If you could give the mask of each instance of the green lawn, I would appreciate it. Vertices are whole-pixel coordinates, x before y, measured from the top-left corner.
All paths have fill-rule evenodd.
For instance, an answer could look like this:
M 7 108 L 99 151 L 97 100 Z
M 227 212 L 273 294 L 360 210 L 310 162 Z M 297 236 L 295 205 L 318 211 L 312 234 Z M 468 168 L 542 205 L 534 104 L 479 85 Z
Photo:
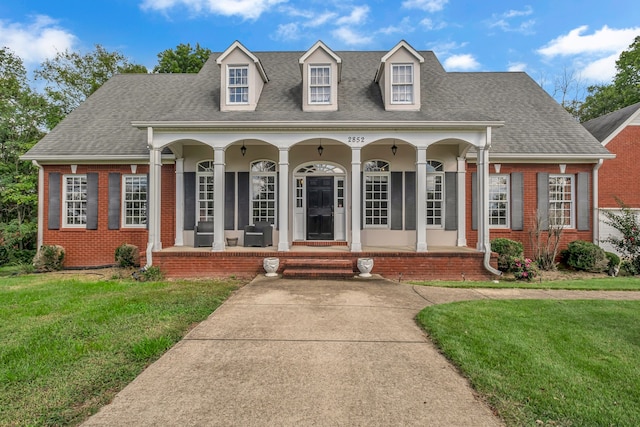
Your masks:
M 484 300 L 432 306 L 425 309 L 418 315 L 418 320 L 449 359 L 455 363 L 472 384 L 510 426 L 552 425 L 557 426 L 640 426 L 640 301 L 560 301 L 552 300 L 490 301 Z
M 0 369 L 0 425 L 76 425 L 112 399 L 114 395 L 182 337 L 194 324 L 203 320 L 221 304 L 240 283 L 236 281 L 169 281 L 152 283 L 113 279 L 89 280 L 54 278 L 50 274 L 3 277 L 0 281 Z
M 530 282 L 524 281 L 517 281 L 511 277 L 500 278 L 494 281 L 431 281 L 427 282 L 411 281 L 409 283 L 425 286 L 451 287 L 458 288 L 511 288 L 534 289 L 557 289 L 580 290 L 640 290 L 640 277 L 636 276 L 618 277 L 611 277 L 605 276 L 589 278 L 575 278 L 568 272 L 566 277 L 561 280 L 535 280 Z

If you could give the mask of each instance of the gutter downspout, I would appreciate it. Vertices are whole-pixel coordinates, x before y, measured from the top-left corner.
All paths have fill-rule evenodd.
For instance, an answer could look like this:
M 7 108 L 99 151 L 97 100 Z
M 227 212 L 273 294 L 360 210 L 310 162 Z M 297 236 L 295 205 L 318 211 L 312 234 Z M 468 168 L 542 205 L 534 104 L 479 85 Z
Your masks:
M 604 159 L 599 159 L 597 163 L 594 165 L 592 174 L 593 190 L 593 230 L 592 243 L 599 245 L 599 204 L 599 183 L 598 172 L 604 161 Z
M 39 164 L 36 160 L 32 160 L 32 164 L 38 168 L 38 209 L 37 232 L 37 252 L 39 252 L 43 244 L 44 222 L 44 170 L 43 166 Z
M 486 134 L 486 146 L 481 150 L 479 150 L 478 162 L 479 170 L 482 174 L 482 177 L 479 176 L 479 183 L 482 183 L 478 189 L 480 193 L 479 198 L 482 211 L 478 216 L 482 221 L 483 233 L 483 237 L 480 243 L 480 250 L 484 251 L 483 264 L 484 268 L 492 274 L 500 277 L 503 273 L 490 265 L 490 258 L 492 253 L 489 241 L 489 229 L 487 217 L 489 196 L 488 192 L 489 170 L 489 150 L 491 146 L 492 138 L 492 127 L 487 127 Z

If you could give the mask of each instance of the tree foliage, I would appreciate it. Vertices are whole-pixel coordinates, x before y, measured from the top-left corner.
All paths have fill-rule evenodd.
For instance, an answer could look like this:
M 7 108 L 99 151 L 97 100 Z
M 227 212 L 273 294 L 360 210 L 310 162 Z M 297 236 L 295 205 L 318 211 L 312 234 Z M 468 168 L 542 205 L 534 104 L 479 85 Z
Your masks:
M 197 42 L 195 48 L 188 44 L 180 44 L 174 49 L 167 49 L 158 54 L 158 63 L 153 70 L 154 73 L 198 73 L 211 54 L 211 50 L 201 47 Z
M 635 103 L 640 102 L 640 36 L 637 36 L 634 41 L 627 50 L 622 52 L 616 62 L 616 74 L 611 84 L 595 85 L 587 88 L 589 94 L 577 110 L 578 119 L 582 122 L 593 119 Z
M 73 52 L 66 50 L 57 54 L 53 59 L 46 60 L 35 73 L 36 78 L 46 81 L 45 92 L 56 109 L 55 113 L 50 117 L 49 126 L 53 127 L 90 95 L 102 86 L 110 78 L 117 73 L 148 72 L 144 66 L 130 63 L 120 52 L 110 52 L 97 43 L 95 50 L 83 55 L 78 52 Z

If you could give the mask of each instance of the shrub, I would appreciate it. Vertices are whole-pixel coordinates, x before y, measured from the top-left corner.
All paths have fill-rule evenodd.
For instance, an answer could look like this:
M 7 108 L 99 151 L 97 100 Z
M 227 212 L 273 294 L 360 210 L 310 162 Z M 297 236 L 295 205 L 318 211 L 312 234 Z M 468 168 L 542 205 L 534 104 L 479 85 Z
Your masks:
M 137 246 L 125 243 L 116 248 L 115 253 L 115 261 L 118 266 L 122 268 L 136 267 L 139 266 L 139 250 Z
M 603 241 L 610 243 L 621 255 L 624 261 L 621 266 L 621 271 L 626 274 L 633 275 L 640 273 L 640 224 L 637 214 L 622 203 L 619 199 L 618 202 L 621 208 L 620 212 L 605 210 L 603 214 L 605 218 L 605 223 L 611 226 L 620 233 L 619 237 L 613 235 Z
M 514 260 L 517 258 L 522 258 L 524 253 L 523 243 L 505 238 L 497 238 L 491 241 L 491 250 L 498 254 L 498 269 L 504 272 L 514 271 Z
M 604 250 L 592 242 L 577 240 L 570 243 L 567 248 L 566 255 L 566 261 L 567 265 L 577 270 L 581 270 L 591 272 L 603 272 L 608 268 L 609 261 Z
M 522 280 L 531 281 L 538 276 L 538 268 L 535 262 L 528 258 L 515 258 L 514 261 L 513 273 L 516 280 Z
M 161 281 L 164 277 L 164 275 L 158 266 L 151 266 L 146 268 L 141 271 L 142 281 L 149 282 Z
M 614 277 L 618 275 L 620 268 L 620 262 L 621 262 L 620 258 L 617 254 L 610 252 L 605 252 L 605 254 L 608 260 L 608 266 L 607 264 L 608 273 L 610 276 L 614 276 Z
M 64 247 L 57 245 L 42 245 L 40 249 L 34 258 L 33 265 L 36 270 L 40 272 L 57 271 L 62 269 L 65 254 Z

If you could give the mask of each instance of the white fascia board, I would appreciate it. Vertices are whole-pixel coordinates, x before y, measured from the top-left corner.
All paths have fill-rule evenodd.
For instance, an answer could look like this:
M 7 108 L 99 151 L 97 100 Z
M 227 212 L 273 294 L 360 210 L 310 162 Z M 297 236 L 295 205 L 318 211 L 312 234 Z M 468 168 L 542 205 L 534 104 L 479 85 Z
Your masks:
M 149 160 L 149 155 L 139 156 L 119 156 L 115 155 L 109 156 L 94 156 L 72 155 L 45 155 L 39 156 L 23 156 L 19 158 L 22 160 L 35 160 L 41 164 L 67 164 L 71 163 L 78 164 L 119 164 L 142 163 L 147 163 Z M 162 157 L 163 161 L 172 162 L 176 157 L 172 154 L 163 154 Z
M 528 154 L 514 154 L 492 153 L 490 150 L 489 154 L 491 163 L 549 163 L 556 163 L 560 162 L 565 163 L 579 163 L 592 162 L 594 163 L 602 159 L 612 159 L 616 157 L 615 154 Z M 467 160 L 471 162 L 475 162 L 477 158 L 477 154 L 474 152 L 469 152 L 467 155 Z
M 268 83 L 268 78 L 264 69 L 259 59 L 250 51 L 237 40 L 228 48 L 216 59 L 216 64 L 221 65 L 224 59 L 236 48 L 240 50 L 248 57 L 253 61 L 258 71 L 262 78 L 264 83 Z
M 602 141 L 602 145 L 606 147 L 607 144 L 612 140 L 623 130 L 637 119 L 640 115 L 640 107 L 634 113 L 630 115 L 631 116 L 606 138 Z

